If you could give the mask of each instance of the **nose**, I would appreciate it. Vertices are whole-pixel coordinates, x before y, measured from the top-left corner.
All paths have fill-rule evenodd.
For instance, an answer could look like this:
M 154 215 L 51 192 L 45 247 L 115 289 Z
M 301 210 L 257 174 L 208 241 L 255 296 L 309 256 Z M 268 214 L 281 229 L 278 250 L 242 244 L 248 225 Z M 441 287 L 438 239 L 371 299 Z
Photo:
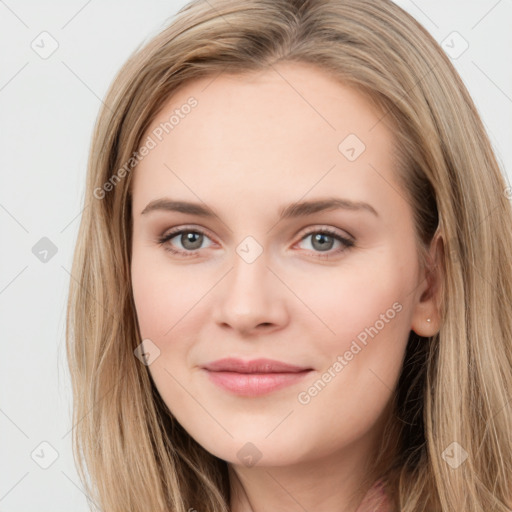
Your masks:
M 275 270 L 269 267 L 265 251 L 254 261 L 249 263 L 236 253 L 233 256 L 233 267 L 216 288 L 214 312 L 213 316 L 215 323 L 225 329 L 231 329 L 240 334 L 247 335 L 263 332 L 267 333 L 283 328 L 288 322 L 288 313 L 286 305 L 286 294 L 290 293 L 276 275 Z

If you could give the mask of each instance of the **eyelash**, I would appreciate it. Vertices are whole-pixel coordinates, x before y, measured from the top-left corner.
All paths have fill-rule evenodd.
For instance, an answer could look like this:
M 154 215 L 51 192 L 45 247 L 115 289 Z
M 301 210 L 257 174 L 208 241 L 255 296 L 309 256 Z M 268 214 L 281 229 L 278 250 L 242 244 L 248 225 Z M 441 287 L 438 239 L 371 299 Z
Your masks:
M 322 234 L 327 235 L 342 243 L 343 247 L 337 250 L 330 252 L 323 253 L 319 251 L 312 251 L 314 254 L 323 259 L 329 259 L 351 248 L 355 245 L 354 241 L 341 236 L 334 230 L 327 228 L 318 229 L 312 230 L 304 234 L 300 240 L 301 241 L 313 234 Z M 194 251 L 183 251 L 174 249 L 171 245 L 166 243 L 178 235 L 185 233 L 194 233 L 203 235 L 210 238 L 205 232 L 199 229 L 185 228 L 181 228 L 170 232 L 158 238 L 158 244 L 162 246 L 167 251 L 184 258 L 195 256 L 201 249 L 197 249 Z

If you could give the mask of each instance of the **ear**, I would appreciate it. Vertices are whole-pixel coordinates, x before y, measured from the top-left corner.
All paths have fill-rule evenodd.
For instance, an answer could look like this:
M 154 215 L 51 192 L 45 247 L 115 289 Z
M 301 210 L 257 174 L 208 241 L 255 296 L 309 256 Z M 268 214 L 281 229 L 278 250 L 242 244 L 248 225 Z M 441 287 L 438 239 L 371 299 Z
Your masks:
M 444 280 L 444 242 L 438 230 L 432 240 L 428 254 L 426 266 L 421 270 L 420 277 L 420 284 L 416 292 L 416 301 L 412 318 L 411 329 L 420 336 L 425 337 L 429 337 L 434 335 L 439 332 L 441 320 L 440 315 L 440 306 Z M 430 317 L 430 322 L 426 320 Z

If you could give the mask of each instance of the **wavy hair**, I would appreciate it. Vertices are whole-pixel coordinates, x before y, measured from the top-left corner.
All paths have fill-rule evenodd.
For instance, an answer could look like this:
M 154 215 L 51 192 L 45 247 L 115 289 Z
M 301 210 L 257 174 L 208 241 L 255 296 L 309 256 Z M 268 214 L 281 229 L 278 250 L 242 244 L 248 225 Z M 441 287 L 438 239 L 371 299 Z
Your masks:
M 280 61 L 309 63 L 361 92 L 382 111 L 382 120 L 392 124 L 400 163 L 396 171 L 413 207 L 419 258 L 426 265 L 429 246 L 436 235 L 442 239 L 441 325 L 437 335 L 424 339 L 411 331 L 389 422 L 384 431 L 386 443 L 378 457 L 394 509 L 405 512 L 490 512 L 507 512 L 512 506 L 512 213 L 504 179 L 474 103 L 454 67 L 432 36 L 411 16 L 389 0 L 211 0 L 188 3 L 163 30 L 131 55 L 112 82 L 96 122 L 88 162 L 85 208 L 82 215 L 72 267 L 66 324 L 66 346 L 73 391 L 73 452 L 81 480 L 98 508 L 107 512 L 169 511 L 186 512 L 193 504 L 203 512 L 228 512 L 230 495 L 227 463 L 204 450 L 177 422 L 157 392 L 147 368 L 133 354 L 141 341 L 132 295 L 130 273 L 132 168 L 136 169 L 136 153 L 151 122 L 177 89 L 193 79 L 225 73 L 246 73 L 271 68 Z M 455 469 L 446 462 L 446 453 L 463 448 L 468 457 Z

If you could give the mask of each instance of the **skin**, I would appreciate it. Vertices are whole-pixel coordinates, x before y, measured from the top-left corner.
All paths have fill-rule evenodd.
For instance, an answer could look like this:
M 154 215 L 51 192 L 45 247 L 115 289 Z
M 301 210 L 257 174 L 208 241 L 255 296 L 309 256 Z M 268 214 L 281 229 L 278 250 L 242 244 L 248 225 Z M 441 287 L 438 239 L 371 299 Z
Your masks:
M 160 355 L 148 368 L 162 398 L 189 434 L 209 452 L 228 462 L 233 496 L 232 511 L 355 511 L 368 488 L 361 487 L 367 463 L 375 458 L 392 393 L 398 381 L 410 329 L 425 337 L 437 333 L 439 321 L 431 288 L 434 283 L 419 265 L 412 209 L 394 174 L 393 136 L 382 115 L 365 97 L 309 64 L 281 63 L 269 71 L 240 75 L 223 74 L 189 83 L 171 98 L 148 129 L 146 136 L 193 95 L 199 103 L 139 164 L 133 175 L 133 205 L 132 288 L 142 339 L 149 339 L 160 349 Z M 239 397 L 214 385 L 199 367 L 204 363 L 229 356 L 246 359 L 266 357 L 314 369 L 305 381 L 258 397 Z M 319 393 L 304 405 L 297 396 L 319 379 L 365 328 L 372 326 L 397 302 L 402 308 L 378 332 Z M 377 212 L 341 209 L 318 212 L 305 217 L 279 220 L 279 208 L 294 202 L 329 197 L 345 198 L 370 204 Z M 161 210 L 141 213 L 151 201 L 162 198 L 198 202 L 211 208 L 218 217 L 206 218 L 186 213 Z M 337 147 L 348 134 L 356 134 L 367 148 L 352 162 Z M 177 235 L 163 246 L 157 240 L 173 228 L 182 226 L 205 232 L 202 244 Z M 249 264 L 235 250 L 248 235 L 254 238 L 264 252 Z M 355 243 L 346 249 L 340 241 L 327 238 L 324 246 L 314 241 L 315 234 L 327 227 Z M 236 453 L 250 441 L 262 456 L 254 466 L 247 465 Z M 170 246 L 183 252 L 196 250 L 194 256 L 178 256 L 164 249 Z M 330 259 L 321 258 L 323 246 L 332 255 Z

